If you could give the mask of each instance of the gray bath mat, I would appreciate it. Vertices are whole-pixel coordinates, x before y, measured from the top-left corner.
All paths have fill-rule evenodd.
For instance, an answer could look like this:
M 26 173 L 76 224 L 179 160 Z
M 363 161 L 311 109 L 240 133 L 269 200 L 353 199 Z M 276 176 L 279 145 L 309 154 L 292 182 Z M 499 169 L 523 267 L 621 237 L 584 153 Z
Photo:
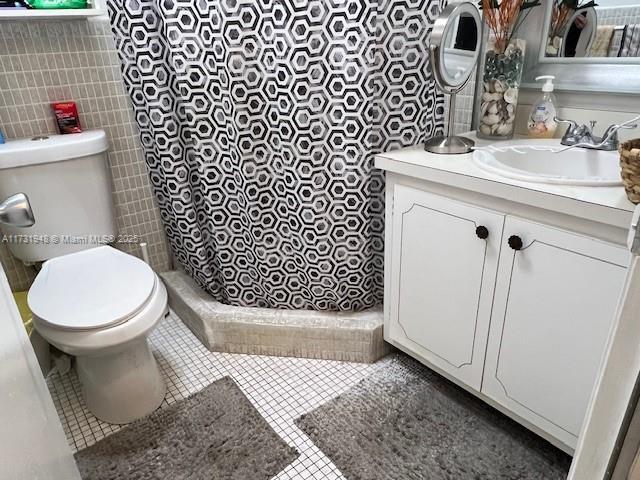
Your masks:
M 334 463 L 348 480 L 499 480 L 537 480 L 566 479 L 571 458 L 545 441 L 407 356 L 394 354 L 381 361 L 373 374 L 342 395 L 296 420 L 297 424 Z
M 289 446 L 277 435 L 230 378 L 225 376 L 191 397 L 158 411 L 126 427 L 114 434 L 75 454 L 82 478 L 86 480 L 226 480 L 269 479 L 298 457 L 298 452 Z

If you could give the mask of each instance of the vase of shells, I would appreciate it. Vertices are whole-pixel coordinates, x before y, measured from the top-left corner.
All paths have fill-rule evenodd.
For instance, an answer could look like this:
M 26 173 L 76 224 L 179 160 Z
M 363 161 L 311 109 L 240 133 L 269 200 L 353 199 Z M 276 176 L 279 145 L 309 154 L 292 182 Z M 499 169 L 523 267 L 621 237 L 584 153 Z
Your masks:
M 478 136 L 487 139 L 508 139 L 513 138 L 518 96 L 524 62 L 525 41 L 520 39 L 512 39 L 505 48 L 503 53 L 499 53 L 495 48 L 489 48 L 485 55 L 482 96 L 480 103 L 478 125 Z
M 477 135 L 481 138 L 496 140 L 513 138 L 517 103 L 524 62 L 525 48 L 525 41 L 516 37 L 517 30 L 524 22 L 531 9 L 540 5 L 540 0 L 480 0 L 479 4 L 484 22 L 491 34 L 484 61 L 482 93 L 478 110 Z

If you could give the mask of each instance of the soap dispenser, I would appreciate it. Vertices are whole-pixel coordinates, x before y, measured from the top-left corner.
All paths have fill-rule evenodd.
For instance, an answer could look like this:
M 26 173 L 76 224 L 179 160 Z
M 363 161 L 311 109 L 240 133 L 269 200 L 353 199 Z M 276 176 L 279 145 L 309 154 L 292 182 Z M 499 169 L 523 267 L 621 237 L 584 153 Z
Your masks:
M 558 125 L 556 119 L 556 99 L 553 93 L 554 87 L 553 80 L 556 78 L 552 75 L 537 76 L 535 81 L 546 80 L 542 87 L 542 94 L 534 103 L 531 110 L 528 121 L 528 136 L 531 138 L 553 138 Z

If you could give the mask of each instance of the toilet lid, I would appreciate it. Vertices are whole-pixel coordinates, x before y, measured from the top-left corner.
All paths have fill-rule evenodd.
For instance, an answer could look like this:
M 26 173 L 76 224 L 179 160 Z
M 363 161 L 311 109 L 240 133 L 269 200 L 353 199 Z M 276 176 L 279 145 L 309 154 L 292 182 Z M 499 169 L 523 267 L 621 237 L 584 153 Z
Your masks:
M 146 262 L 108 246 L 102 246 L 47 260 L 38 274 L 28 294 L 28 303 L 31 310 L 40 320 L 57 328 L 70 329 L 96 329 L 111 326 L 125 321 L 140 310 L 147 302 L 153 291 L 157 277 Z

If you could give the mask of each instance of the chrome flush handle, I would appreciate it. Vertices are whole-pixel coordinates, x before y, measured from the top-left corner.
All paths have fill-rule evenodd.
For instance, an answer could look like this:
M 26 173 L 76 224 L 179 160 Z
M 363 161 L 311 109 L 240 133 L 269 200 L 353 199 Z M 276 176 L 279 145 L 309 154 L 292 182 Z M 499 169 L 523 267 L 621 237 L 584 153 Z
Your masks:
M 28 227 L 35 224 L 35 219 L 27 196 L 23 193 L 17 193 L 7 198 L 0 203 L 0 223 L 17 227 Z

